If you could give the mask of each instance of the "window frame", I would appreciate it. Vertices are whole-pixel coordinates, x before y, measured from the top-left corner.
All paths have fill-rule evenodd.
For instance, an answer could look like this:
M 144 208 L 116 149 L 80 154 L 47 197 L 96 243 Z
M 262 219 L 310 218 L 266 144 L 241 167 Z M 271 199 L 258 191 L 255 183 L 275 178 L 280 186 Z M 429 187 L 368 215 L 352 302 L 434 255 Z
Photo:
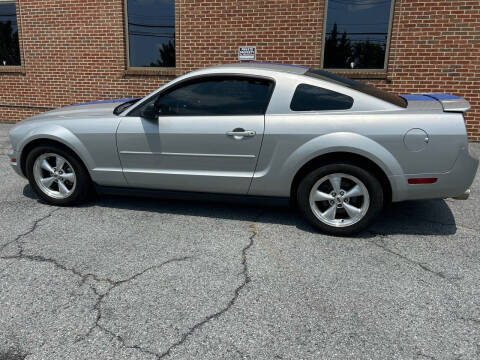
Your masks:
M 178 23 L 180 18 L 179 13 L 180 8 L 177 0 L 174 0 L 174 7 L 175 15 L 174 13 L 175 23 L 175 61 L 176 67 L 136 67 L 130 65 L 130 47 L 129 34 L 128 5 L 128 0 L 123 0 L 124 20 L 125 53 L 126 55 L 125 63 L 127 72 L 129 71 L 133 73 L 137 72 L 141 75 L 152 72 L 155 73 L 164 73 L 167 75 L 175 75 L 176 70 L 179 68 L 179 57 L 178 44 L 177 40 L 180 38 L 179 33 L 180 27 Z
M 389 19 L 388 31 L 386 45 L 385 53 L 384 66 L 382 69 L 360 69 L 338 68 L 325 68 L 324 64 L 327 26 L 329 0 L 325 0 L 324 11 L 323 28 L 322 43 L 320 65 L 320 69 L 334 72 L 355 73 L 386 73 L 388 69 L 389 55 L 391 42 L 393 23 L 396 0 L 391 0 L 390 14 Z
M 0 65 L 0 73 L 6 73 L 4 72 L 13 73 L 22 73 L 23 71 L 24 62 L 23 49 L 23 45 L 21 33 L 21 24 L 20 5 L 18 0 L 0 0 L 0 4 L 15 4 L 16 17 L 18 37 L 18 41 L 20 61 L 19 65 Z
M 125 110 L 129 112 L 124 116 L 131 117 L 136 117 L 139 115 L 132 115 L 133 112 L 137 111 L 154 99 L 156 99 L 186 85 L 191 82 L 206 80 L 214 78 L 223 78 L 227 77 L 251 79 L 258 79 L 267 81 L 271 83 L 271 87 L 265 108 L 262 114 L 248 115 L 222 115 L 224 114 L 216 115 L 165 115 L 159 117 L 197 117 L 212 116 L 216 117 L 223 116 L 260 116 L 265 115 L 271 102 L 272 97 L 275 90 L 276 84 L 276 79 L 266 76 L 242 74 L 228 73 L 220 73 L 216 74 L 204 74 L 190 77 L 177 82 L 155 93 L 151 96 L 138 103 L 134 108 Z

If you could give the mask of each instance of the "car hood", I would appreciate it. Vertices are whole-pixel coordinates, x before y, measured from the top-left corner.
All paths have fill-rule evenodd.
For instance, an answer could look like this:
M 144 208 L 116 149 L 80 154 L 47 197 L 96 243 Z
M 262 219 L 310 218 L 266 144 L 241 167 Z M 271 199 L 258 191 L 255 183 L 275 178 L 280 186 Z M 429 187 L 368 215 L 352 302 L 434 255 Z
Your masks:
M 110 116 L 113 114 L 113 110 L 120 104 L 135 99 L 131 98 L 125 98 L 127 99 L 104 100 L 70 105 L 65 107 L 60 108 L 45 112 L 27 119 L 26 121 L 50 119 L 77 119 L 81 117 L 95 117 Z

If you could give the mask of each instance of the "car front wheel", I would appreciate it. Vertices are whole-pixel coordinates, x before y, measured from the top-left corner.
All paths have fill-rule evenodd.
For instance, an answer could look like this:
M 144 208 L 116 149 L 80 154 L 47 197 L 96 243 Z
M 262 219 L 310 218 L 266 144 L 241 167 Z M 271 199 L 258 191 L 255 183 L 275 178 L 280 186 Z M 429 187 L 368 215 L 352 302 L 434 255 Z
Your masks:
M 40 146 L 32 150 L 27 157 L 26 164 L 27 176 L 31 186 L 38 195 L 44 200 L 55 205 L 70 205 L 82 202 L 88 199 L 90 187 L 90 179 L 86 170 L 79 160 L 69 152 L 60 147 L 52 145 L 50 146 Z
M 297 192 L 297 202 L 300 210 L 308 221 L 323 232 L 333 235 L 344 236 L 356 234 L 368 227 L 379 214 L 383 206 L 383 188 L 375 176 L 369 172 L 355 165 L 347 163 L 325 165 L 307 174 L 299 184 Z

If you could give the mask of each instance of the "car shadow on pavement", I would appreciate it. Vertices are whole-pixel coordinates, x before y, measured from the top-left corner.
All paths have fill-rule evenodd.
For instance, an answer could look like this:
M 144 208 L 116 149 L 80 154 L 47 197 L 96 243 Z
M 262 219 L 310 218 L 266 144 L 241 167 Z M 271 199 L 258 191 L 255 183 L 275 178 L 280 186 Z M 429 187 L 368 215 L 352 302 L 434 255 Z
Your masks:
M 206 201 L 121 196 L 101 195 L 94 201 L 78 206 L 87 208 L 92 206 L 135 211 L 142 211 L 177 215 L 181 215 L 274 224 L 296 227 L 303 231 L 321 234 L 310 225 L 293 209 L 285 201 L 285 205 L 265 202 L 252 204 L 218 200 Z M 363 238 L 374 237 L 380 235 L 386 236 L 395 234 L 416 235 L 450 235 L 456 233 L 457 228 L 453 214 L 447 203 L 443 200 L 422 200 L 390 204 L 384 209 L 376 223 L 357 237 Z M 30 186 L 26 185 L 23 192 L 25 196 L 42 202 L 33 191 Z

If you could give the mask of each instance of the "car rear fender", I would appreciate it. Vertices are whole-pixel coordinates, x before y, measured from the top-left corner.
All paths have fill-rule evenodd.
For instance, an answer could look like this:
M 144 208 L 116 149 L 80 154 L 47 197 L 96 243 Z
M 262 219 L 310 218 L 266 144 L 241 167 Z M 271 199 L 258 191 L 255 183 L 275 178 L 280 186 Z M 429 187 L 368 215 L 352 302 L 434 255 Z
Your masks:
M 291 184 L 296 174 L 305 164 L 314 159 L 323 155 L 340 152 L 345 153 L 352 153 L 366 158 L 373 162 L 381 168 L 389 180 L 392 190 L 393 201 L 397 194 L 403 192 L 406 185 L 399 181 L 402 176 L 397 176 L 404 174 L 402 167 L 392 154 L 384 147 L 366 136 L 354 133 L 346 132 L 337 132 L 316 137 L 301 146 L 288 157 L 284 163 L 282 173 L 289 179 Z

